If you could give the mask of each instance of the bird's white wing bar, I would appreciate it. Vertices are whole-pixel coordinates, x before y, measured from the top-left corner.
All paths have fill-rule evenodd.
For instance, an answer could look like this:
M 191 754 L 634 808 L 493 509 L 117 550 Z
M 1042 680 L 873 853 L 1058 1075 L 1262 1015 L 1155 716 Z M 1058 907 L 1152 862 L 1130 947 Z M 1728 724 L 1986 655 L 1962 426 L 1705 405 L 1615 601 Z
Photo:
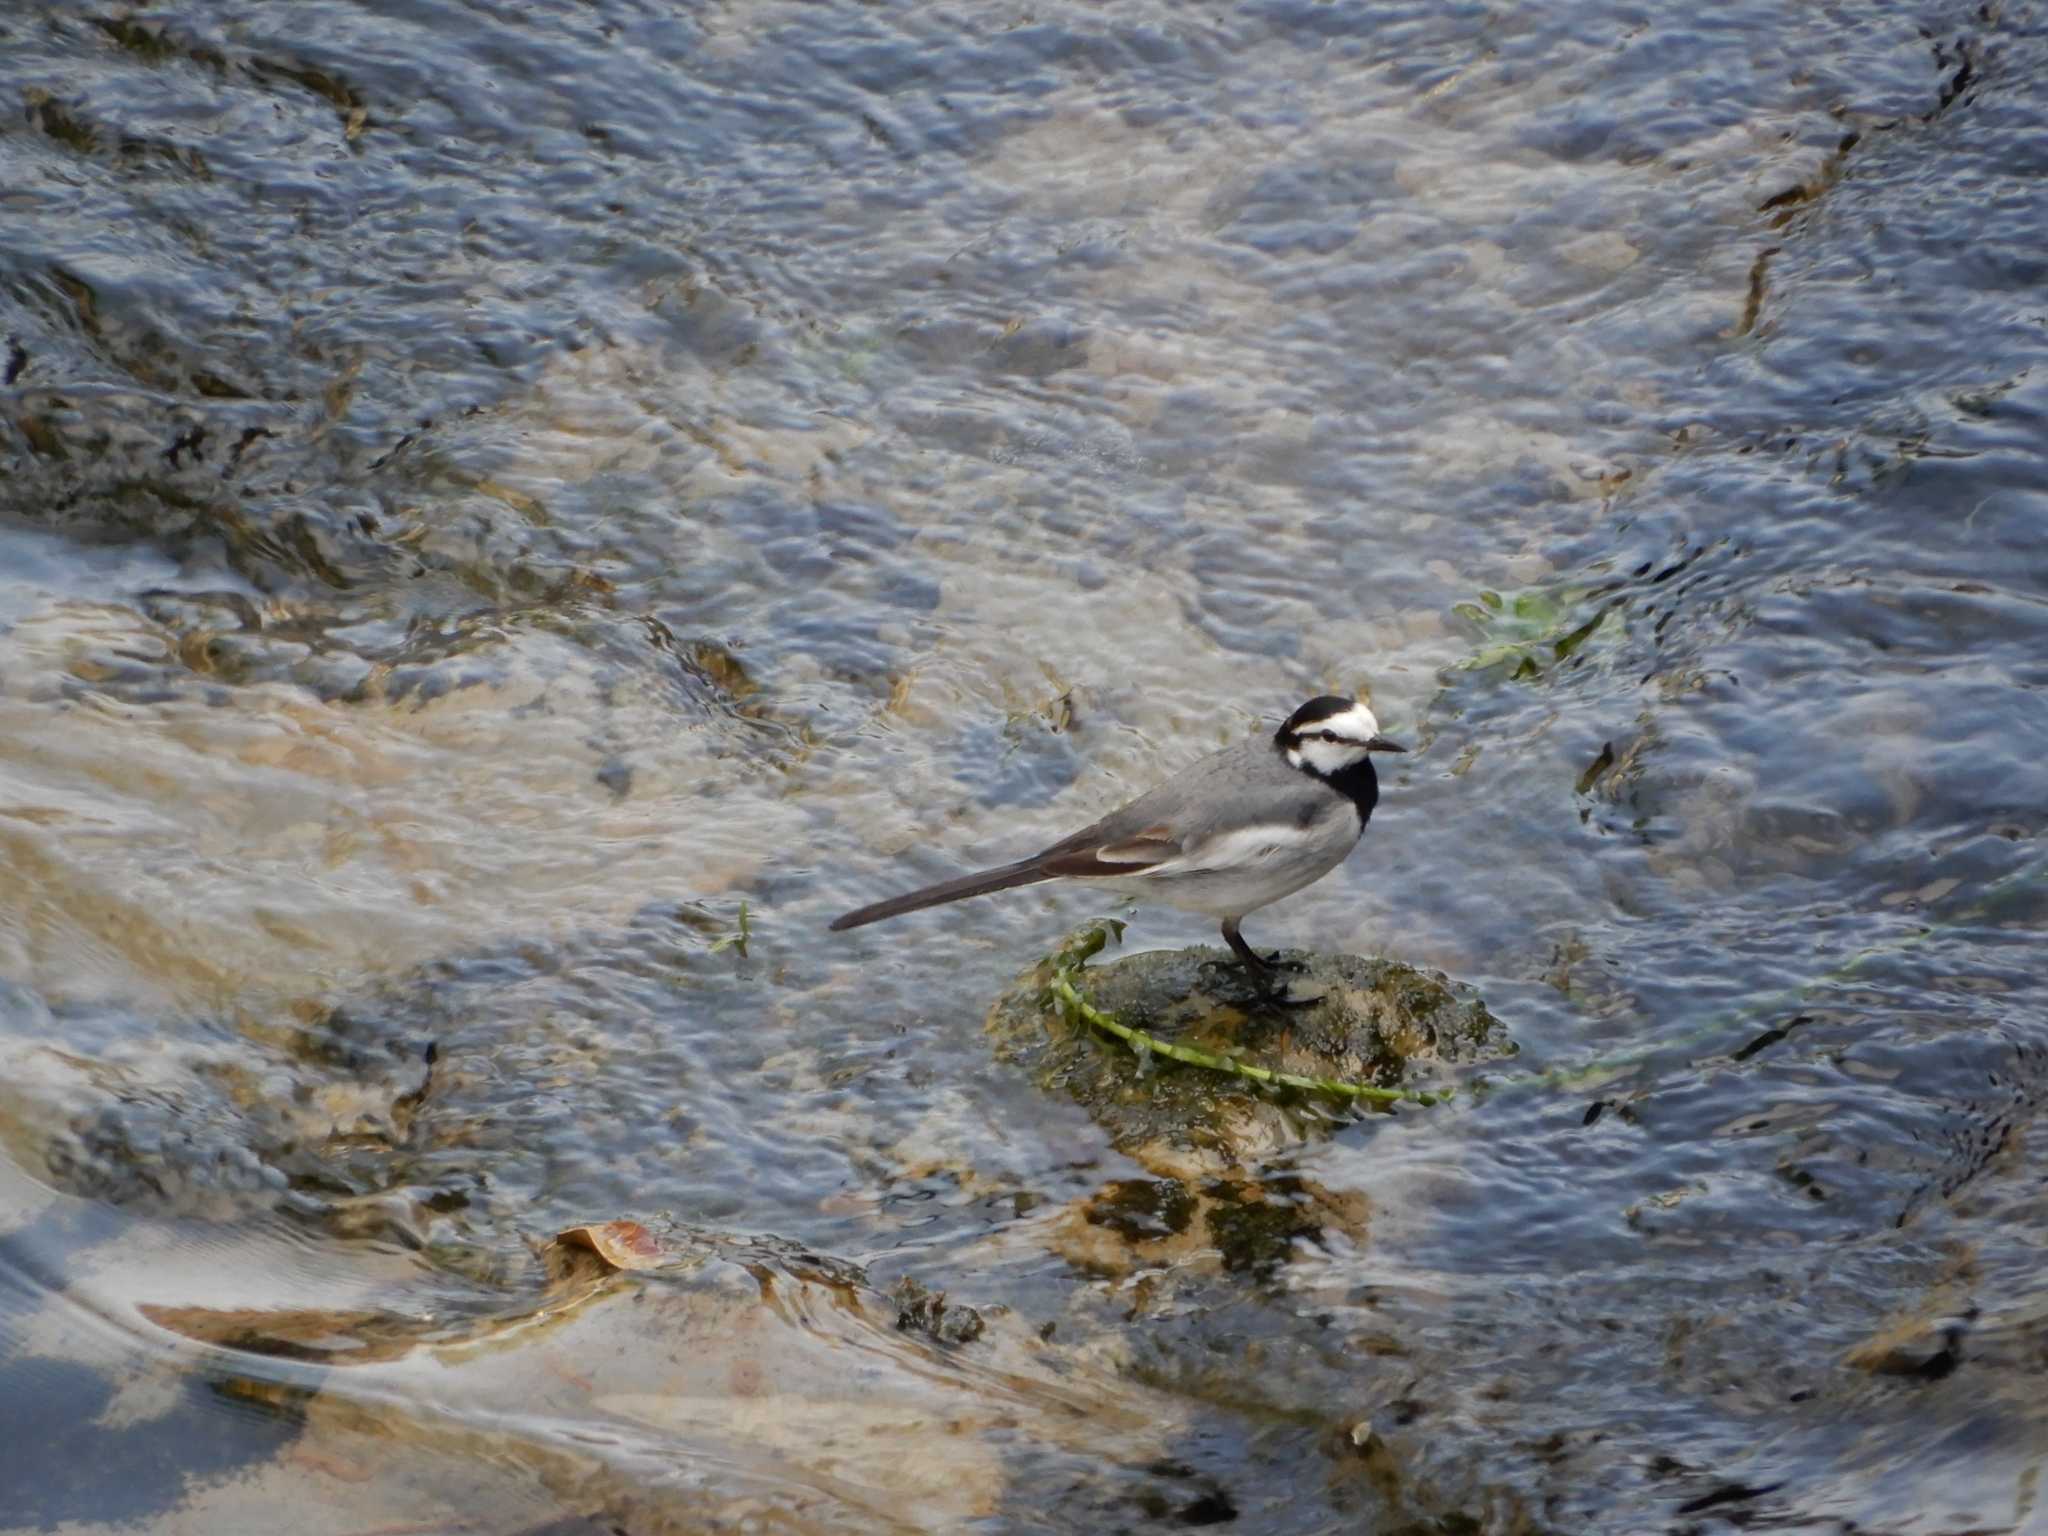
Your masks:
M 1141 835 L 1121 842 L 1102 845 L 1092 850 L 1093 859 L 1100 864 L 1139 869 L 1154 867 L 1171 860 L 1182 851 L 1178 842 L 1164 838 Z

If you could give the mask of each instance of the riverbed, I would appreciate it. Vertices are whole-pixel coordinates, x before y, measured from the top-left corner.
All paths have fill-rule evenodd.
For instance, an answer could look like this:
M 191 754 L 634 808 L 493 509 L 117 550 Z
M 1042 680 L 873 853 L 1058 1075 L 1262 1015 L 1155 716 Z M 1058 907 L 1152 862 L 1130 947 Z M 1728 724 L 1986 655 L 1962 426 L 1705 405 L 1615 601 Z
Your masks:
M 0 23 L 0 1529 L 302 1531 L 1244 1531 L 2044 1530 L 2044 1521 L 2048 834 L 2048 20 L 2038 5 L 1117 5 L 262 0 L 94 6 L 20 0 Z M 1361 695 L 1402 741 L 1362 846 L 1334 875 L 1247 922 L 1254 942 L 1400 959 L 1483 996 L 1513 1055 L 1438 1071 L 1444 1104 L 1319 1116 L 1223 1182 L 1306 1216 L 1254 1264 L 1203 1241 L 1108 1243 L 1086 1213 L 1160 1169 L 989 1047 L 993 1003 L 1102 900 L 1037 888 L 833 935 L 845 908 L 1033 850 L 1320 692 Z M 1127 949 L 1215 943 L 1202 919 L 1140 909 Z M 635 1222 L 644 1268 L 558 1233 Z

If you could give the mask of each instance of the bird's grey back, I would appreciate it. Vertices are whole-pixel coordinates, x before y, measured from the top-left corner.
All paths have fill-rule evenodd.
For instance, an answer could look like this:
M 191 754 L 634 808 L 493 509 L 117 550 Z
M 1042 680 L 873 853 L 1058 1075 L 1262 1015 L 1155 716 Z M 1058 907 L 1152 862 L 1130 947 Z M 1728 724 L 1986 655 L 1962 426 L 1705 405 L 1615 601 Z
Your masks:
M 1268 736 L 1258 736 L 1223 749 L 1189 766 L 1175 777 L 1058 844 L 1060 848 L 1122 842 L 1165 826 L 1184 848 L 1194 846 L 1235 824 L 1252 797 L 1271 816 L 1305 825 L 1330 811 L 1334 790 L 1289 765 Z

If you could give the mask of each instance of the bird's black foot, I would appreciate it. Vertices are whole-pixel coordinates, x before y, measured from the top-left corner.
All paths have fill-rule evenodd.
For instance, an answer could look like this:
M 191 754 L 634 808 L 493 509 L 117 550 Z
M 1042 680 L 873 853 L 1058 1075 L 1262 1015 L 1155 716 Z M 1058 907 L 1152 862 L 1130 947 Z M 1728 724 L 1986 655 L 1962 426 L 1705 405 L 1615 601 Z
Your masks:
M 1284 973 L 1306 970 L 1306 963 L 1298 960 L 1283 960 L 1277 954 L 1271 958 L 1259 955 L 1244 939 L 1235 920 L 1227 920 L 1221 925 L 1223 937 L 1247 975 L 1257 987 L 1264 1001 L 1278 1006 L 1295 1007 L 1308 1006 L 1319 1000 L 1318 996 L 1296 997 Z

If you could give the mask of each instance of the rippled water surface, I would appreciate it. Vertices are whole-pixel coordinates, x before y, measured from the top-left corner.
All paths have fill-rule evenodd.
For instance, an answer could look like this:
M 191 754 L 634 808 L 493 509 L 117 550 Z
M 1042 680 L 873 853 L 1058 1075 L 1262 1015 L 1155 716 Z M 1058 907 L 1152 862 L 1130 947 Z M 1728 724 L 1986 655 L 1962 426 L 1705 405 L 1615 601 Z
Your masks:
M 980 4 L 16 0 L 0 17 L 0 1527 L 214 1531 L 479 1530 L 2015 1531 L 2048 1529 L 2048 1114 L 2048 368 L 2048 18 L 2037 4 Z M 1226 1243 L 1104 1238 L 1104 1192 L 1178 1183 L 988 1047 L 990 1002 L 1093 904 L 1036 890 L 831 936 L 840 909 L 1048 842 L 1190 759 L 1326 691 L 1362 692 L 1407 740 L 1363 846 L 1336 875 L 1250 922 L 1257 940 L 1397 956 L 1473 985 L 1519 1047 L 1442 1106 L 1318 1127 L 1186 1189 L 1310 1212 L 1249 1265 Z M 658 1266 L 613 1273 L 551 1235 L 618 1218 L 660 1233 Z M 1143 911 L 1127 943 L 1210 942 L 1201 920 Z

